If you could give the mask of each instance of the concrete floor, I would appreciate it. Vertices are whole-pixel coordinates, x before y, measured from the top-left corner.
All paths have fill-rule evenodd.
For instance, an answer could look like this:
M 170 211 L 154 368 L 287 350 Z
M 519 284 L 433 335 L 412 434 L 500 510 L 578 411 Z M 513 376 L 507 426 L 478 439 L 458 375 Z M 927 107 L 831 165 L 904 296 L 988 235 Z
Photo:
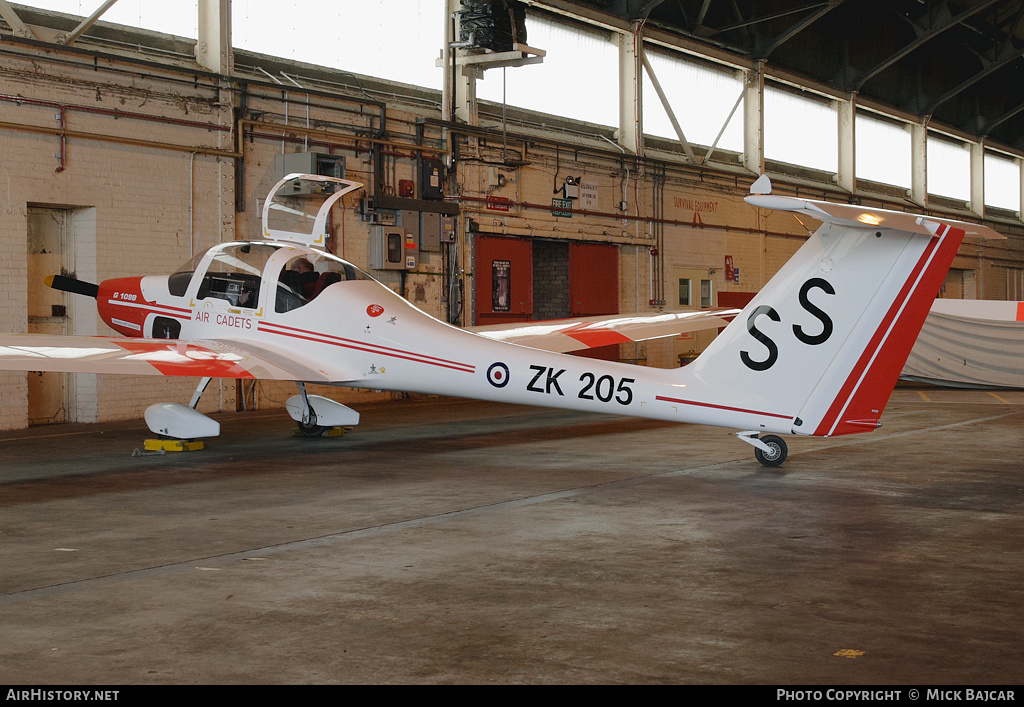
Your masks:
M 765 470 L 728 430 L 453 400 L 409 400 L 363 407 L 363 425 L 342 439 L 293 439 L 283 411 L 223 416 L 223 435 L 198 453 L 132 457 L 145 435 L 141 423 L 48 427 L 0 434 L 0 684 L 253 683 L 498 683 L 1013 684 L 1024 679 L 1024 514 L 1024 394 L 900 388 L 875 433 L 829 440 L 790 438 L 790 460 L 779 470 Z

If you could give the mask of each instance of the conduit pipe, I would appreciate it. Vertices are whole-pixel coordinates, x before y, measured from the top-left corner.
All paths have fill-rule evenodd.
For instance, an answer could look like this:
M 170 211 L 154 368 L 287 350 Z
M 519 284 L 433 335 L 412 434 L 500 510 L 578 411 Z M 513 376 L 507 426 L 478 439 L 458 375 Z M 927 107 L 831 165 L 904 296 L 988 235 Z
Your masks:
M 603 212 L 584 209 L 564 208 L 559 207 L 559 211 L 565 211 L 586 216 L 619 220 L 629 220 L 654 224 L 677 226 L 691 229 L 704 230 L 715 230 L 741 233 L 760 234 L 775 237 L 805 240 L 809 237 L 805 235 L 771 231 L 752 227 L 702 223 L 696 224 L 686 221 L 648 216 Z M 523 208 L 551 212 L 551 204 L 542 204 L 520 201 L 501 202 L 502 206 L 514 206 Z M 494 203 L 483 197 L 461 196 L 447 196 L 445 201 L 478 203 L 483 204 Z M 618 239 L 610 242 L 620 242 Z
M 53 108 L 58 111 L 59 127 L 55 127 L 0 121 L 0 129 L 59 137 L 61 141 L 60 164 L 56 171 L 61 173 L 66 167 L 66 139 L 72 138 L 207 155 L 234 159 L 242 156 L 242 131 L 246 127 L 278 128 L 303 135 L 305 140 L 318 137 L 328 139 L 352 139 L 351 135 L 320 129 L 272 124 L 249 120 L 239 120 L 236 135 L 236 150 L 231 151 L 213 147 L 180 144 L 86 131 L 67 129 L 66 124 L 68 113 L 75 112 L 108 116 L 118 119 L 130 119 L 211 131 L 232 132 L 232 127 L 200 122 L 70 104 L 66 104 L 38 99 L 0 94 L 0 101 L 18 104 Z M 398 150 L 407 150 L 413 154 L 394 152 L 394 156 L 412 158 L 419 152 L 447 156 L 448 150 L 384 139 L 359 136 L 356 141 Z M 337 146 L 355 151 L 369 151 L 370 147 L 337 143 Z M 250 132 L 251 136 L 281 141 L 282 136 Z
M 280 130 L 293 133 L 302 137 L 293 139 L 297 142 L 303 142 L 312 137 L 315 144 L 317 138 L 328 140 L 352 140 L 369 145 L 376 145 L 397 150 L 406 149 L 415 154 L 405 154 L 400 152 L 390 153 L 395 157 L 414 158 L 416 153 L 425 153 L 439 155 L 448 155 L 450 150 L 400 142 L 393 140 L 368 137 L 355 136 L 319 128 L 270 123 L 248 119 L 240 119 L 238 123 L 238 136 L 241 140 L 246 129 L 252 129 L 243 137 L 257 137 L 270 140 L 288 140 L 289 138 L 267 133 L 256 132 L 255 128 Z M 328 144 L 345 149 L 368 152 L 371 148 L 338 142 L 333 142 Z M 238 152 L 241 152 L 241 142 L 238 143 Z
M 59 165 L 54 172 L 61 173 L 67 168 L 67 137 L 181 152 L 197 153 L 230 158 L 238 157 L 236 153 L 210 147 L 185 145 L 100 133 L 67 129 L 67 117 L 69 112 L 74 111 L 120 118 L 139 120 L 210 130 L 231 131 L 230 127 L 171 118 L 161 118 L 156 116 L 48 101 L 18 96 L 0 94 L 0 101 L 11 103 L 54 108 L 58 111 L 59 127 L 53 127 L 0 121 L 0 129 L 13 131 L 56 136 L 60 139 Z
M 66 138 L 71 138 L 91 140 L 181 152 L 195 153 L 228 158 L 235 158 L 241 156 L 237 153 L 210 147 L 183 145 L 119 136 L 66 129 L 61 127 L 53 127 L 37 126 L 14 123 L 0 122 L 0 130 L 5 130 L 57 136 L 62 139 L 62 146 Z M 61 172 L 65 167 L 62 149 L 62 164 L 56 171 Z

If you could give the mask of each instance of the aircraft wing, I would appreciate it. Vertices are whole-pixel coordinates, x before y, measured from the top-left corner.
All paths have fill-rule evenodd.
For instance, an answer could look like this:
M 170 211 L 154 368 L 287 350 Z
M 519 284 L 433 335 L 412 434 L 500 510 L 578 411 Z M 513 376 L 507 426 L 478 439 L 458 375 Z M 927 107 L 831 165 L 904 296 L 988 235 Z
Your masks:
M 513 323 L 467 327 L 467 330 L 492 339 L 558 353 L 564 353 L 601 346 L 666 337 L 688 332 L 725 327 L 740 311 L 739 309 L 706 309 L 700 310 L 591 316 L 576 319 Z
M 0 334 L 0 369 L 69 372 L 232 378 L 317 382 L 335 382 L 347 377 L 308 366 L 291 354 L 253 345 L 247 341 L 207 340 L 197 341 L 117 337 L 28 334 Z

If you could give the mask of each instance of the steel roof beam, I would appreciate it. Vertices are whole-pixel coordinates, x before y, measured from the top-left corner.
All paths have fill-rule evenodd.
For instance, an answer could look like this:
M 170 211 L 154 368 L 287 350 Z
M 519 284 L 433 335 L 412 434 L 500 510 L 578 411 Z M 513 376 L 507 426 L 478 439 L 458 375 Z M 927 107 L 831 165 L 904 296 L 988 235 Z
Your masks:
M 710 6 L 711 0 L 703 0 L 703 1 L 695 21 L 693 30 L 694 34 L 698 34 L 703 23 L 706 13 Z
M 55 40 L 56 43 L 68 46 L 72 44 L 100 18 L 117 0 L 106 0 L 92 15 L 85 19 L 76 27 L 72 31 L 59 35 Z
M 6 0 L 0 0 L 0 15 L 12 28 L 15 35 L 26 38 L 37 39 L 37 38 L 30 28 L 21 20 L 16 11 Z
M 845 0 L 829 0 L 828 2 L 820 6 L 816 12 L 812 13 L 793 25 L 779 36 L 760 53 L 760 58 L 767 58 L 777 48 L 797 34 L 840 5 Z
M 865 83 L 875 76 L 888 68 L 930 40 L 982 10 L 998 2 L 998 0 L 984 0 L 976 6 L 968 9 L 955 16 L 949 17 L 945 22 L 934 28 L 920 32 L 918 37 L 882 62 L 878 64 L 861 77 L 852 90 L 860 91 Z M 920 29 L 917 24 L 913 23 L 915 30 Z
M 661 85 L 653 69 L 646 56 L 646 53 L 642 53 L 642 60 L 643 66 L 646 71 L 659 98 L 681 145 L 690 162 L 695 162 L 695 154 L 678 121 L 670 102 Z
M 817 9 L 826 6 L 837 4 L 843 0 L 829 0 L 826 2 L 820 2 L 798 8 L 782 11 L 769 15 L 755 19 L 753 19 L 718 29 L 708 27 L 709 31 L 715 34 L 725 33 L 733 30 L 745 28 L 809 10 Z
M 935 109 L 990 74 L 1008 64 L 1021 58 L 1021 51 L 1013 47 L 1011 42 L 1008 38 L 999 53 L 1004 57 L 994 62 L 980 57 L 984 68 L 945 93 L 929 105 L 924 112 L 928 115 L 934 114 Z
M 1019 114 L 1024 111 L 1024 103 L 1021 103 L 1005 113 L 984 127 L 985 130 L 984 137 L 987 137 L 995 127 Z

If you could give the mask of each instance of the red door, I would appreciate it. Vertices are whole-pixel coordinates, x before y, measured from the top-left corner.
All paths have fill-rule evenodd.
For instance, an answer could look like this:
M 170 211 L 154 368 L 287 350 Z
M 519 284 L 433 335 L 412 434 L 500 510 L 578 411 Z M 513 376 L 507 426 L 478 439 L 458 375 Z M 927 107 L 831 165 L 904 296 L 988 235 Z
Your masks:
M 616 245 L 572 242 L 569 249 L 569 283 L 571 316 L 578 317 L 619 313 L 619 278 L 618 273 L 619 249 Z M 617 360 L 619 356 L 618 343 L 575 352 L 580 356 L 608 360 Z
M 619 310 L 619 278 L 618 274 L 619 250 L 616 245 L 572 242 L 569 251 L 569 273 L 570 307 L 572 317 L 608 314 L 617 314 Z
M 476 242 L 476 252 L 474 269 L 476 309 L 475 324 L 481 325 L 532 320 L 533 311 L 532 244 L 527 239 L 486 236 L 478 236 Z

